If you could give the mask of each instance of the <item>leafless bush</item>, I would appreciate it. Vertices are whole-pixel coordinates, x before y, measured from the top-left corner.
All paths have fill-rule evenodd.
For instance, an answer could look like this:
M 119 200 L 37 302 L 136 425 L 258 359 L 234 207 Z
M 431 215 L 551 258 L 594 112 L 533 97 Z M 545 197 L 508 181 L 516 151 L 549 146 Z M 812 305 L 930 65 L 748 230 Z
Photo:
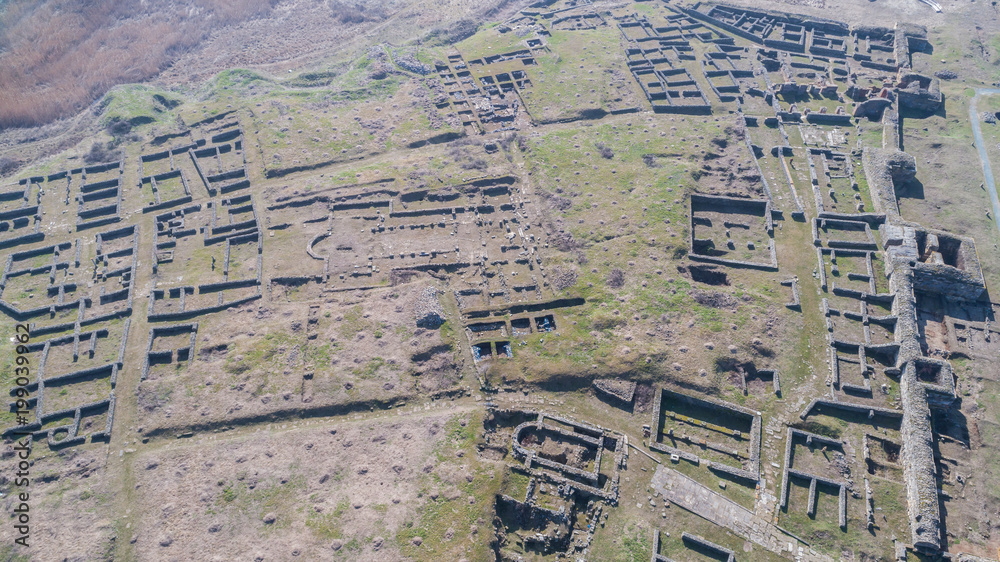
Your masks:
M 619 268 L 613 268 L 609 273 L 606 283 L 609 288 L 618 289 L 624 286 L 625 280 L 625 272 Z
M 488 163 L 485 159 L 479 158 L 475 158 L 471 160 L 463 163 L 462 162 L 461 168 L 468 170 L 476 170 L 483 171 L 488 168 Z
M 88 164 L 104 163 L 115 160 L 116 156 L 113 151 L 111 145 L 107 145 L 103 143 L 94 143 L 88 153 L 84 157 L 84 161 Z
M 613 150 L 609 147 L 602 143 L 596 143 L 595 147 L 602 158 L 611 159 L 615 156 Z
M 570 288 L 577 282 L 578 274 L 575 269 L 559 267 L 554 267 L 551 276 L 552 282 L 552 286 L 557 290 L 561 291 Z
M 7 156 L 2 156 L 4 157 L 0 157 L 0 176 L 3 176 L 13 172 L 21 165 L 19 161 Z
M 479 25 L 476 21 L 466 18 L 455 22 L 446 28 L 438 28 L 434 30 L 429 34 L 429 38 L 439 39 L 441 42 L 449 44 L 461 41 L 476 33 Z
M 333 0 L 328 3 L 334 17 L 344 24 L 353 24 L 362 23 L 366 21 L 380 21 L 386 18 L 386 14 L 385 10 L 379 7 L 373 7 L 365 6 L 360 3 L 345 2 L 341 0 Z
M 105 128 L 108 133 L 115 137 L 121 137 L 126 135 L 131 132 L 132 125 L 129 121 L 118 118 L 115 118 L 108 123 Z
M 642 160 L 645 165 L 650 168 L 659 168 L 660 165 L 657 160 L 655 155 L 651 154 L 646 154 L 642 156 Z

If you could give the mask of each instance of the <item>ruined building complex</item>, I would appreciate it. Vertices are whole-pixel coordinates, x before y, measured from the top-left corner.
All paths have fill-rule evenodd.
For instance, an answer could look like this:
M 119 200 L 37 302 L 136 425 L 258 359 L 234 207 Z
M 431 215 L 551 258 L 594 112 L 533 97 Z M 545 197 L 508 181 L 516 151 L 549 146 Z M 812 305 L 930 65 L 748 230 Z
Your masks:
M 72 150 L 0 183 L 0 313 L 30 329 L 30 341 L 16 349 L 32 367 L 26 384 L 10 394 L 4 438 L 31 437 L 50 463 L 87 456 L 124 464 L 131 498 L 153 497 L 143 516 L 160 526 L 174 511 L 150 479 L 206 473 L 193 498 L 178 484 L 178 501 L 206 504 L 182 514 L 215 538 L 238 516 L 243 529 L 303 532 L 283 545 L 304 559 L 451 558 L 513 560 L 622 558 L 748 560 L 769 557 L 813 561 L 950 556 L 994 498 L 965 511 L 965 494 L 982 494 L 978 465 L 960 456 L 992 438 L 965 420 L 980 411 L 979 367 L 1000 357 L 1000 332 L 986 282 L 996 273 L 971 237 L 926 226 L 946 213 L 914 218 L 908 197 L 929 179 L 920 147 L 903 143 L 904 120 L 941 120 L 957 83 L 920 73 L 931 48 L 926 29 L 899 21 L 864 25 L 716 2 L 537 0 L 454 44 L 380 45 L 349 69 L 274 80 L 231 73 L 218 78 L 226 97 L 193 102 L 134 137 L 108 162 L 83 165 Z M 185 541 L 136 535 L 106 542 L 135 544 L 173 558 Z M 286 459 L 272 440 L 315 430 L 323 426 Z M 995 546 L 986 520 L 973 552 Z M 109 534 L 131 527 L 120 517 Z

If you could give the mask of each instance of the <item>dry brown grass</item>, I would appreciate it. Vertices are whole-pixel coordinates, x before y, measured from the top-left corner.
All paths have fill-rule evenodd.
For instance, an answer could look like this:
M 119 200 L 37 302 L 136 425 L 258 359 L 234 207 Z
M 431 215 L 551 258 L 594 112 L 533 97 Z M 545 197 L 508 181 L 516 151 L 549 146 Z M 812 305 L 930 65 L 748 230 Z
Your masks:
M 100 97 L 114 85 L 147 80 L 169 66 L 182 54 L 206 39 L 214 29 L 266 15 L 277 0 L 192 0 L 182 3 L 165 0 L 151 0 L 142 4 L 129 2 L 80 2 L 73 0 L 49 0 L 38 4 L 9 1 L 0 14 L 0 128 L 36 126 L 76 113 Z

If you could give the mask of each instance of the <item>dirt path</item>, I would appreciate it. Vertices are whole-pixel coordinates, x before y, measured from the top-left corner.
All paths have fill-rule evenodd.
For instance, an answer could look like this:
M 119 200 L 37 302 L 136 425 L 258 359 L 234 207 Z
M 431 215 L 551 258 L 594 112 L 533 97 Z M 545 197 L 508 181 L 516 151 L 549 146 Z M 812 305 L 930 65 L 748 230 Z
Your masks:
M 993 95 L 1000 94 L 1000 89 L 994 88 L 977 88 L 969 106 L 969 116 L 976 146 L 984 173 L 985 185 L 989 193 L 992 207 L 993 219 L 999 231 L 1000 229 L 1000 202 L 991 168 L 987 151 L 980 127 L 977 106 L 978 98 L 982 95 Z

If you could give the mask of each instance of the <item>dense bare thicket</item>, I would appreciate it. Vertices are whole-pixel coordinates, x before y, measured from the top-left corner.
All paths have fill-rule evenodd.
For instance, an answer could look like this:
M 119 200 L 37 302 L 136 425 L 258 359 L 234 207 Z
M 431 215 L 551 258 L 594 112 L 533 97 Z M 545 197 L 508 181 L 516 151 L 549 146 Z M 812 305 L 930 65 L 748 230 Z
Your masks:
M 76 113 L 101 96 L 114 85 L 147 80 L 166 68 L 181 55 L 208 37 L 212 30 L 268 14 L 276 0 L 191 0 L 181 3 L 164 0 L 149 0 L 145 2 L 80 2 L 76 0 L 48 0 L 40 3 L 6 2 L 0 12 L 0 128 L 35 126 Z
M 3 176 L 14 171 L 20 165 L 19 161 L 7 156 L 2 156 L 0 159 L 0 176 Z
M 386 10 L 378 6 L 372 7 L 366 6 L 356 2 L 336 0 L 330 0 L 328 3 L 333 14 L 341 23 L 346 24 L 362 23 L 366 21 L 380 21 L 386 18 Z
M 449 44 L 461 41 L 475 34 L 478 30 L 479 24 L 475 20 L 464 18 L 446 27 L 442 27 L 436 28 L 429 33 L 429 38 L 435 38 L 439 40 L 443 43 Z

